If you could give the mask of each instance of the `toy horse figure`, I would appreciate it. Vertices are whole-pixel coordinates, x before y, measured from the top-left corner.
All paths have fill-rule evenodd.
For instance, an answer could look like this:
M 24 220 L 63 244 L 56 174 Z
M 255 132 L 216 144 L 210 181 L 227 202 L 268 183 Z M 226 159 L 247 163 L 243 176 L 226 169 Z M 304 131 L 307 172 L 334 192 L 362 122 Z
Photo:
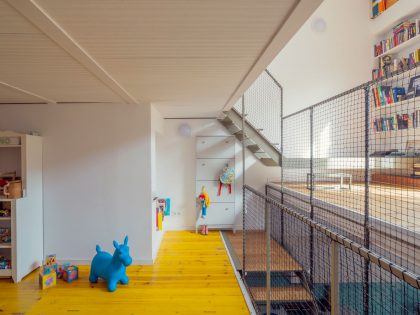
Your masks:
M 126 274 L 126 267 L 132 263 L 132 259 L 129 254 L 129 247 L 127 246 L 128 240 L 128 236 L 126 236 L 124 240 L 124 244 L 120 245 L 114 240 L 113 243 L 115 250 L 113 257 L 107 252 L 102 251 L 99 245 L 96 246 L 97 253 L 93 259 L 91 265 L 91 269 L 89 279 L 90 283 L 95 283 L 98 281 L 98 277 L 103 278 L 107 283 L 108 290 L 112 292 L 116 290 L 118 282 L 122 284 L 128 284 L 129 280 Z

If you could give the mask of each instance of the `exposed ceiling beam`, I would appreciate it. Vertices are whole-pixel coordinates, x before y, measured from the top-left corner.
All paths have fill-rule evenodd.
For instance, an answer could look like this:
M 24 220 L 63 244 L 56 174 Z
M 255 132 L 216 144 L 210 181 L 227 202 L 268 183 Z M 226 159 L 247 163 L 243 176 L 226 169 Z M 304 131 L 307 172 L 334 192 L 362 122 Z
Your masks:
M 296 33 L 299 29 L 312 14 L 322 2 L 324 0 L 299 0 L 296 6 L 291 10 L 288 17 L 279 28 L 276 33 L 260 55 L 256 60 L 254 64 L 249 71 L 240 82 L 235 90 L 226 103 L 223 109 L 224 111 L 228 111 L 233 107 L 235 103 L 246 91 L 258 77 L 274 59 L 281 50 Z
M 57 102 L 55 101 L 39 95 L 28 91 L 15 86 L 11 85 L 7 83 L 3 82 L 0 81 L 0 85 L 4 86 L 10 89 L 18 92 L 35 98 L 40 100 L 43 103 L 52 104 L 56 104 Z
M 37 27 L 47 36 L 68 53 L 91 73 L 124 100 L 124 102 L 131 104 L 138 104 L 138 101 L 127 91 L 90 55 L 78 43 L 40 6 L 34 0 L 7 0 L 8 3 Z

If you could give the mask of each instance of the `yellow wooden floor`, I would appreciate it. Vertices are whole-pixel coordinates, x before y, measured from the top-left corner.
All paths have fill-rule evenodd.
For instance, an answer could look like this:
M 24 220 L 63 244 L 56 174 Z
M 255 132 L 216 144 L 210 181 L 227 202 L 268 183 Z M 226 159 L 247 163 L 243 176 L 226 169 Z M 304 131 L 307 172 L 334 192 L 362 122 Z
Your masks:
M 156 262 L 153 266 L 132 266 L 128 268 L 129 285 L 125 286 L 120 285 L 115 293 L 108 293 L 104 282 L 92 285 L 88 282 L 89 266 L 80 266 L 80 280 L 68 284 L 59 279 L 57 286 L 43 291 L 38 288 L 37 271 L 31 274 L 19 284 L 13 284 L 10 280 L 0 279 L 0 314 L 160 314 L 249 314 L 246 304 L 236 279 L 220 236 L 218 232 L 211 232 L 207 237 L 187 231 L 180 232 L 166 232 Z

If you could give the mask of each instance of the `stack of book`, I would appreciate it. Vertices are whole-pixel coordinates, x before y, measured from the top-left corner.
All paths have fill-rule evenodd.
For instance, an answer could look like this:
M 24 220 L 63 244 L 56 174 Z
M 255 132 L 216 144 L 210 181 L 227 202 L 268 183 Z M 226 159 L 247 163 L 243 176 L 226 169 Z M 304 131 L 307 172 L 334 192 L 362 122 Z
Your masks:
M 372 79 L 374 80 L 379 79 L 388 75 L 394 72 L 401 71 L 408 69 L 412 67 L 416 64 L 420 62 L 420 47 L 413 52 L 408 55 L 408 57 L 396 58 L 391 63 L 387 63 L 384 61 L 385 57 L 381 57 L 379 60 L 379 69 L 372 69 Z
M 377 108 L 395 103 L 404 99 L 405 94 L 406 96 L 405 88 L 403 87 L 396 87 L 376 85 L 372 89 L 372 93 L 374 102 L 374 106 Z
M 413 168 L 413 176 L 418 177 L 420 177 L 420 163 L 414 163 Z
M 403 114 L 395 114 L 389 117 L 385 117 L 375 118 L 373 121 L 373 129 L 375 132 L 379 132 L 399 130 L 407 129 L 412 128 L 420 128 L 420 109 L 410 114 L 407 113 Z
M 390 7 L 394 4 L 400 0 L 371 0 L 372 10 L 372 18 L 374 18 L 379 15 Z
M 414 37 L 420 34 L 420 20 L 418 19 L 413 21 L 411 20 L 405 21 L 395 26 L 393 29 L 391 36 L 385 39 L 380 41 L 378 44 L 374 45 L 374 56 L 376 57 L 385 53 L 389 50 Z

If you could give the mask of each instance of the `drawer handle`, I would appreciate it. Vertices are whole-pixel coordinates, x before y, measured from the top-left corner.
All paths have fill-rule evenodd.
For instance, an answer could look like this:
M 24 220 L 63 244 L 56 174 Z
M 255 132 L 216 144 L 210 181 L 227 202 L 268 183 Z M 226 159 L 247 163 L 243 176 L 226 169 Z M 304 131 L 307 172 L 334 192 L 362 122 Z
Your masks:
M 205 166 L 207 164 L 203 163 L 202 162 L 202 166 Z

